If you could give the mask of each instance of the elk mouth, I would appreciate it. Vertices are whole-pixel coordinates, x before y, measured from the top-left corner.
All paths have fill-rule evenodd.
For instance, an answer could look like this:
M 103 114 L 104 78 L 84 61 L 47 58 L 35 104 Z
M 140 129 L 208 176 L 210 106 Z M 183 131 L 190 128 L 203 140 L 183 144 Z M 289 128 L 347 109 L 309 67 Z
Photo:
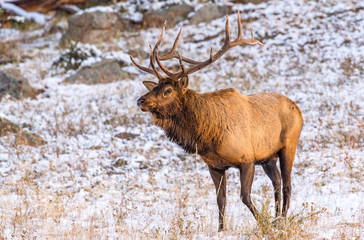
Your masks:
M 144 112 L 152 112 L 153 110 L 152 106 L 148 105 L 146 106 L 142 105 L 144 106 L 140 106 L 140 109 Z
M 152 104 L 143 104 L 139 106 L 142 111 L 145 112 L 151 112 L 155 109 L 154 108 Z

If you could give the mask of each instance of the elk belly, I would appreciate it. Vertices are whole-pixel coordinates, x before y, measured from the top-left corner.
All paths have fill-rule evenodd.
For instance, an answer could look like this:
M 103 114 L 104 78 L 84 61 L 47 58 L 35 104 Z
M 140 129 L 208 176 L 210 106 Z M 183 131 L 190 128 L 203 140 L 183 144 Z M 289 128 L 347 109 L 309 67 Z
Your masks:
M 224 139 L 221 144 L 217 151 L 218 156 L 226 161 L 227 161 L 226 165 L 234 165 L 242 163 L 246 163 L 253 162 L 254 160 L 254 152 L 250 142 L 245 140 L 248 139 L 242 134 L 228 134 Z

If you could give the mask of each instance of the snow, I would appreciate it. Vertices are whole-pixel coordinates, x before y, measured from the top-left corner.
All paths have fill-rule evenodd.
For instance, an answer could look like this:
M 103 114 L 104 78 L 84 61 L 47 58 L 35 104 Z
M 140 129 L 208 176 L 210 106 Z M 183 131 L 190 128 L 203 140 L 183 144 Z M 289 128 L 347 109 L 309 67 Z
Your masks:
M 96 7 L 89 8 L 83 11 L 80 11 L 75 14 L 76 15 L 80 15 L 85 12 L 116 12 L 115 8 L 114 8 L 111 6 L 94 6 Z
M 220 234 L 216 231 L 218 215 L 214 189 L 207 167 L 198 156 L 185 154 L 182 149 L 168 140 L 162 130 L 153 125 L 151 115 L 140 111 L 135 102 L 146 90 L 141 82 L 145 80 L 155 80 L 153 76 L 139 71 L 131 64 L 127 50 L 140 48 L 149 53 L 149 44 L 153 45 L 160 35 L 160 29 L 148 29 L 138 33 L 125 33 L 108 46 L 78 45 L 85 51 L 93 50 L 97 55 L 83 62 L 81 66 L 86 66 L 105 58 L 116 58 L 128 65 L 122 69 L 137 74 L 134 78 L 104 85 L 62 84 L 65 77 L 75 72 L 69 71 L 63 75 L 52 72 L 52 64 L 63 52 L 57 47 L 60 36 L 56 35 L 20 45 L 22 49 L 36 48 L 24 62 L 4 65 L 0 69 L 17 66 L 32 85 L 47 90 L 35 99 L 14 100 L 8 97 L 1 99 L 0 115 L 20 125 L 28 124 L 31 131 L 42 136 L 49 143 L 39 148 L 14 145 L 14 136 L 0 137 L 0 222 L 1 236 L 11 239 L 13 234 L 19 239 L 21 234 L 28 234 L 28 238 L 45 239 L 50 232 L 58 236 L 89 236 L 92 225 L 101 238 L 123 239 L 158 238 L 172 238 L 177 225 L 185 232 L 193 231 L 195 239 L 247 239 L 243 233 L 254 230 L 255 222 L 249 211 L 239 200 L 238 170 L 228 170 L 228 192 L 227 213 L 229 231 Z M 282 0 L 253 5 L 234 4 L 234 10 L 240 10 L 245 29 L 253 28 L 254 36 L 266 45 L 237 47 L 212 65 L 190 76 L 190 88 L 203 93 L 233 86 L 243 94 L 263 92 L 276 92 L 284 94 L 296 102 L 303 112 L 304 125 L 292 172 L 293 190 L 289 215 L 299 214 L 303 203 L 314 203 L 314 207 L 328 209 L 310 228 L 316 239 L 340 239 L 341 232 L 347 225 L 347 238 L 362 237 L 364 202 L 363 173 L 364 151 L 363 133 L 364 115 L 364 10 L 362 1 L 294 1 Z M 207 40 L 224 29 L 225 17 L 195 26 L 184 26 L 178 49 L 185 56 L 199 60 L 208 59 L 211 46 L 216 53 L 223 41 L 223 35 Z M 270 210 L 273 211 L 271 183 L 258 165 L 252 191 L 252 199 L 259 209 L 265 201 L 270 200 Z M 181 25 L 167 29 L 161 47 L 161 52 L 169 50 Z M 129 10 L 129 15 L 139 21 L 142 9 L 138 9 L 136 3 L 129 1 L 116 4 Z M 236 36 L 236 13 L 229 16 L 232 39 Z M 114 136 L 122 132 L 137 134 L 134 139 L 121 139 Z M 152 3 L 148 2 L 148 8 L 157 9 L 174 1 Z M 24 214 L 20 231 L 13 224 L 20 212 Z M 178 231 L 177 238 L 188 238 L 186 233 Z M 144 66 L 148 66 L 149 59 L 139 59 Z M 31 213 L 37 217 L 30 221 L 25 218 Z M 120 167 L 116 164 L 119 160 L 126 163 Z M 244 37 L 250 37 L 249 31 L 244 31 Z M 196 9 L 202 6 L 194 2 Z
M 33 21 L 39 24 L 44 25 L 46 21 L 46 19 L 44 15 L 36 12 L 28 12 L 20 8 L 13 4 L 1 1 L 0 2 L 0 6 L 1 8 L 20 16 L 21 16 L 28 20 Z

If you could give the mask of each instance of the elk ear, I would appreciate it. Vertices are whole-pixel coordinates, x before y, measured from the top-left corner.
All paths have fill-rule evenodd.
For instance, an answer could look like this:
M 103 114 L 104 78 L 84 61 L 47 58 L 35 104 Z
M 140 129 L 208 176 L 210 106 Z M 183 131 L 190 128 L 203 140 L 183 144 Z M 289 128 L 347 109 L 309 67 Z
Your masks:
M 180 86 L 183 92 L 185 92 L 187 89 L 188 84 L 189 80 L 188 81 L 188 76 L 185 76 L 181 78 L 179 82 L 180 84 Z
M 159 84 L 156 83 L 151 81 L 143 81 L 144 86 L 150 91 Z

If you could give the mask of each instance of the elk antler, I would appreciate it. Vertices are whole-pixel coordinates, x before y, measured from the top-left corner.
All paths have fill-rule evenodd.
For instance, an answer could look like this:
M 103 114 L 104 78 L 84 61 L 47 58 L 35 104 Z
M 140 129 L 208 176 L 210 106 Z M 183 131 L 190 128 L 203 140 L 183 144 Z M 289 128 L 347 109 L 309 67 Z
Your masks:
M 230 49 L 236 46 L 245 44 L 250 45 L 254 45 L 258 44 L 264 46 L 261 42 L 255 39 L 251 28 L 251 39 L 243 39 L 242 34 L 242 30 L 240 16 L 240 11 L 238 11 L 238 15 L 237 19 L 238 25 L 238 36 L 234 41 L 230 41 L 230 34 L 228 14 L 226 14 L 225 36 L 225 40 L 223 45 L 221 49 L 217 53 L 213 55 L 213 51 L 211 48 L 210 58 L 203 62 L 199 62 L 189 59 L 183 58 L 185 57 L 180 57 L 180 63 L 183 61 L 196 65 L 186 70 L 181 63 L 182 70 L 180 72 L 174 73 L 169 72 L 162 64 L 160 60 L 166 60 L 172 58 L 172 56 L 165 57 L 169 54 L 162 56 L 158 56 L 158 47 L 160 42 L 163 35 L 161 37 L 158 41 L 154 50 L 155 57 L 157 62 L 159 66 L 166 74 L 172 78 L 177 79 L 197 71 L 207 66 L 212 63 L 218 59 L 223 55 Z M 180 32 L 177 37 L 174 45 L 171 52 L 175 52 L 175 46 L 181 32 Z M 178 57 L 178 53 L 174 54 Z
M 131 55 L 130 58 L 133 64 L 137 67 L 143 71 L 147 72 L 158 77 L 159 80 L 160 78 L 161 77 L 157 76 L 161 74 L 156 75 L 158 74 L 156 74 L 153 69 L 145 67 L 136 63 Z M 150 62 L 152 62 L 152 51 L 150 54 Z
M 170 59 L 175 58 L 179 59 L 179 54 L 175 51 L 178 43 L 179 38 L 182 32 L 182 28 L 180 28 L 180 30 L 170 51 L 166 54 L 162 56 L 158 56 L 159 58 L 159 60 L 166 60 Z M 188 63 L 193 64 L 198 64 L 202 62 L 197 61 L 184 57 L 181 56 L 182 60 Z M 162 34 L 156 45 L 157 47 L 158 49 L 159 47 L 159 45 L 162 40 L 165 29 L 166 21 L 165 24 L 162 30 Z
M 154 66 L 155 61 L 157 58 L 157 61 L 162 60 L 168 60 L 174 58 L 182 58 L 182 60 L 191 64 L 197 64 L 202 63 L 185 57 L 178 56 L 180 55 L 176 52 L 176 50 L 177 44 L 182 31 L 182 27 L 180 30 L 178 34 L 170 51 L 166 54 L 165 55 L 156 57 L 158 53 L 159 49 L 159 46 L 163 38 L 165 31 L 166 26 L 166 22 L 165 20 L 162 30 L 162 32 L 153 50 L 152 49 L 150 45 L 150 64 L 151 68 L 148 68 L 140 65 L 136 63 L 132 57 L 131 55 L 130 58 L 134 65 L 136 66 L 143 71 L 150 73 L 158 77 L 159 81 L 163 78 Z M 172 76 L 173 74 L 168 71 L 163 65 L 161 68 L 168 76 Z
M 182 31 L 182 27 L 180 30 L 171 49 L 167 54 L 160 56 L 158 54 L 159 50 L 159 46 L 163 38 L 166 26 L 166 20 L 164 23 L 160 37 L 155 45 L 153 49 L 150 46 L 150 64 L 152 68 L 147 68 L 140 65 L 135 62 L 131 56 L 130 57 L 132 62 L 140 69 L 147 72 L 157 76 L 160 81 L 163 77 L 157 70 L 154 65 L 156 60 L 160 68 L 170 77 L 174 79 L 178 79 L 182 77 L 197 71 L 207 66 L 212 63 L 218 59 L 223 55 L 230 49 L 236 46 L 245 44 L 250 45 L 254 45 L 258 44 L 264 46 L 261 42 L 255 39 L 251 28 L 251 39 L 243 39 L 242 34 L 242 30 L 240 16 L 240 11 L 238 11 L 238 16 L 237 20 L 238 24 L 238 36 L 234 41 L 230 41 L 230 34 L 228 14 L 226 14 L 225 35 L 225 39 L 224 43 L 222 47 L 217 53 L 213 55 L 213 51 L 211 47 L 210 58 L 205 61 L 201 62 L 190 59 L 179 55 L 176 51 L 176 47 Z M 161 62 L 163 60 L 168 60 L 174 58 L 178 58 L 181 66 L 181 71 L 174 73 L 170 72 Z M 195 65 L 187 70 L 183 65 L 182 61 Z
M 153 75 L 158 76 L 156 77 L 160 80 L 164 78 L 163 77 L 157 70 L 154 65 L 155 61 L 155 54 L 156 50 L 155 50 L 161 41 L 164 35 L 164 33 L 166 25 L 166 21 L 165 21 L 161 35 L 155 46 L 153 50 L 152 49 L 152 48 L 149 44 L 150 50 L 150 64 L 151 68 L 148 68 L 143 66 L 136 63 L 132 57 L 131 55 L 130 58 L 134 65 L 136 66 L 143 71 L 150 73 Z

